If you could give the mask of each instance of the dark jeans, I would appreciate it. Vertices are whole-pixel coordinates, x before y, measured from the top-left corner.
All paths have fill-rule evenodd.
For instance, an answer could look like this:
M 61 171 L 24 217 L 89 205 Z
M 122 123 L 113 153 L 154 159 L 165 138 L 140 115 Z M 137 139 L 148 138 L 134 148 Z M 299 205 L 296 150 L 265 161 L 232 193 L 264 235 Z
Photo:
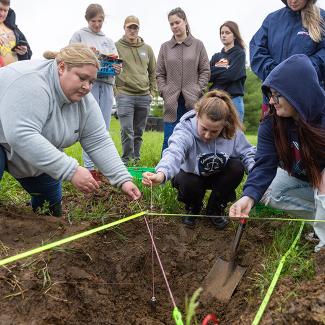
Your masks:
M 17 179 L 25 190 L 31 195 L 31 204 L 34 211 L 40 208 L 42 208 L 46 201 L 48 202 L 50 211 L 52 215 L 57 216 L 61 216 L 62 214 L 61 202 L 62 198 L 62 181 L 53 179 L 53 178 L 46 174 L 42 174 L 35 177 L 29 177 Z M 4 171 L 7 170 L 7 159 L 5 149 L 0 145 L 0 180 L 2 179 Z
M 182 170 L 176 175 L 172 181 L 172 185 L 178 190 L 178 200 L 184 203 L 188 207 L 201 207 L 206 190 L 212 190 L 208 201 L 207 210 L 217 210 L 220 204 L 225 204 L 236 199 L 235 189 L 238 187 L 244 175 L 244 167 L 242 163 L 239 159 L 234 159 L 230 158 L 223 170 L 215 174 L 205 177 L 190 173 L 187 173 Z
M 180 118 L 190 110 L 185 107 L 185 100 L 182 94 L 180 94 L 178 101 L 177 113 L 177 117 L 175 122 L 164 122 L 164 137 L 162 149 L 162 153 L 168 146 L 168 140 L 169 138 L 172 134 L 175 127 L 180 120 Z

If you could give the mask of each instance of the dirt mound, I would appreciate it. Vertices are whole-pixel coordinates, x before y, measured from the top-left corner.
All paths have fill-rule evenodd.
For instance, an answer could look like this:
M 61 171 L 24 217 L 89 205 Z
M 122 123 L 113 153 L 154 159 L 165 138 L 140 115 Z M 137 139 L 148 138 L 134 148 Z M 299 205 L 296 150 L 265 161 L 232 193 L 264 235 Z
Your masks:
M 0 269 L 0 325 L 27 324 L 39 325 L 56 324 L 133 324 L 137 325 L 174 324 L 171 315 L 173 306 L 156 259 L 152 270 L 151 243 L 143 217 L 116 227 L 22 260 Z M 188 229 L 175 219 L 165 219 L 161 217 L 148 217 L 149 222 L 153 224 L 155 242 L 159 251 L 174 298 L 180 310 L 184 311 L 185 295 L 191 296 L 202 283 L 213 264 L 216 256 L 226 257 L 234 235 L 237 224 L 233 223 L 224 231 L 216 231 L 207 219 L 199 221 L 195 230 Z M 273 231 L 278 224 L 249 222 L 241 242 L 239 254 L 240 264 L 249 267 L 229 304 L 223 305 L 212 299 L 201 301 L 196 315 L 200 322 L 207 313 L 216 313 L 222 324 L 249 324 L 259 303 L 258 293 L 251 287 L 256 272 L 262 272 L 263 247 L 271 243 Z M 0 259 L 79 232 L 97 226 L 94 222 L 80 222 L 71 225 L 65 217 L 61 219 L 33 215 L 28 208 L 21 210 L 0 208 Z M 315 299 L 323 299 L 322 291 L 313 292 L 310 300 L 315 305 Z M 155 311 L 148 303 L 154 292 L 158 303 Z M 303 301 L 299 304 L 297 299 L 296 310 L 305 308 Z M 281 321 L 270 312 L 267 317 Z M 115 221 L 116 217 L 111 217 L 107 222 Z M 121 196 L 116 199 L 121 206 Z M 244 319 L 239 315 L 248 315 Z M 290 285 L 283 283 L 284 288 Z

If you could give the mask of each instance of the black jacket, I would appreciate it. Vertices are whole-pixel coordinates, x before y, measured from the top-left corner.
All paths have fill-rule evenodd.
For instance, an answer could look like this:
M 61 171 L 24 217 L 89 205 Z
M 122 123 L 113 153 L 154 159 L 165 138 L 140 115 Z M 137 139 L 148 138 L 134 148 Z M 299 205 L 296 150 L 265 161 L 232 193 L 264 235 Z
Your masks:
M 27 41 L 27 40 L 23 33 L 21 32 L 16 24 L 16 15 L 14 11 L 10 7 L 5 22 L 4 20 L 4 24 L 14 32 L 16 39 L 16 43 L 17 43 L 21 40 Z M 23 55 L 20 55 L 17 53 L 18 60 L 27 60 L 31 58 L 32 54 L 29 44 L 27 44 L 27 48 L 28 48 L 27 52 Z
M 222 51 L 213 55 L 210 62 L 211 76 L 209 81 L 213 83 L 209 90 L 218 89 L 225 90 L 233 97 L 240 96 L 244 96 L 244 85 L 246 77 L 245 61 L 246 59 L 245 52 L 240 46 L 236 45 L 230 49 L 226 53 L 223 48 Z M 222 58 L 224 62 L 229 62 L 222 67 L 216 67 L 215 64 L 221 60 Z

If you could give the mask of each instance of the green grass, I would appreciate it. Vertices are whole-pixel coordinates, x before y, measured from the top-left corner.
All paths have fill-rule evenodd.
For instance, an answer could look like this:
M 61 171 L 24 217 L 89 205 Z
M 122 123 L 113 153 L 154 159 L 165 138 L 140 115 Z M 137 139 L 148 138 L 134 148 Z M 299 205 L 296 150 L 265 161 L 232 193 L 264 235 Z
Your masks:
M 271 246 L 265 248 L 264 256 L 266 256 L 263 267 L 265 271 L 255 275 L 255 282 L 262 295 L 269 285 L 281 257 L 290 246 L 297 232 L 298 223 L 291 224 L 285 223 L 280 228 L 275 231 L 274 240 Z M 183 205 L 177 199 L 177 192 L 169 183 L 152 189 L 142 187 L 141 181 L 135 179 L 135 183 L 139 186 L 149 207 L 152 198 L 155 208 L 167 213 L 178 213 L 183 211 Z M 297 280 L 301 279 L 310 278 L 314 275 L 315 269 L 312 260 L 308 258 L 311 251 L 311 246 L 298 244 L 293 254 L 289 257 L 283 270 L 283 276 L 287 276 Z M 144 132 L 141 154 L 140 166 L 153 167 L 157 164 L 160 158 L 163 135 L 161 132 Z M 2 204 L 12 206 L 24 206 L 29 199 L 28 195 L 13 177 L 6 173 L 1 183 L 1 188 L 0 192 Z M 96 219 L 100 215 L 103 219 L 107 213 L 101 200 L 90 201 L 92 200 L 85 201 L 86 210 L 84 206 L 75 206 L 74 200 L 67 201 L 67 212 L 69 220 Z M 111 128 L 110 132 L 117 149 L 121 154 L 121 146 L 119 124 L 118 120 L 112 119 Z M 70 182 L 64 182 L 64 195 L 73 198 L 83 196 L 83 194 L 79 192 L 72 186 Z M 67 149 L 66 153 L 74 157 L 82 164 L 81 151 L 80 143 L 78 143 Z M 253 213 L 270 216 L 275 215 L 273 210 L 266 209 Z M 247 137 L 250 142 L 255 145 L 257 141 L 257 136 L 250 133 Z M 246 176 L 237 190 L 238 198 L 241 194 L 243 185 L 246 179 Z M 133 208 L 137 208 L 135 204 Z
M 259 288 L 261 296 L 265 294 L 271 282 L 281 258 L 287 251 L 289 249 L 297 234 L 301 224 L 297 222 L 292 222 L 290 223 L 285 223 L 275 231 L 272 245 L 264 248 L 263 256 L 265 256 L 263 264 L 263 272 L 255 274 L 255 286 Z M 313 260 L 309 258 L 312 251 L 312 246 L 308 243 L 302 244 L 300 240 L 288 256 L 281 272 L 281 277 L 287 277 L 292 279 L 295 281 L 310 279 L 315 275 L 315 265 Z

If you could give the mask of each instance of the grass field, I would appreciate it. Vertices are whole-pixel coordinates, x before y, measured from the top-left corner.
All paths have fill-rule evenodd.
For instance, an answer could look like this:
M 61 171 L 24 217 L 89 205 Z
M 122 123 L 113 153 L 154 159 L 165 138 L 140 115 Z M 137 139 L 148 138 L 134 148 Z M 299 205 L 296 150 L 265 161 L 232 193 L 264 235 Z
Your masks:
M 264 253 L 269 256 L 264 267 L 265 273 L 256 275 L 256 286 L 257 284 L 263 293 L 271 279 L 278 261 L 282 254 L 288 249 L 297 230 L 297 225 L 285 223 L 274 233 L 274 244 Z M 311 250 L 310 246 L 303 245 L 292 255 L 287 264 L 284 273 L 295 278 L 310 278 L 314 273 L 313 263 L 307 257 Z M 144 140 L 141 152 L 141 160 L 139 165 L 144 166 L 155 166 L 160 158 L 163 135 L 161 132 L 145 132 L 143 139 Z M 6 172 L 1 184 L 1 203 L 4 205 L 25 205 L 29 198 L 19 185 L 18 182 L 9 175 Z M 182 211 L 183 207 L 176 199 L 176 191 L 167 183 L 166 185 L 156 188 L 153 193 L 153 201 L 161 207 L 161 211 L 173 213 Z M 112 119 L 111 128 L 110 132 L 118 150 L 121 154 L 121 145 L 119 127 L 119 123 L 116 119 Z M 103 213 L 100 203 L 94 205 L 95 213 L 87 215 L 82 209 L 75 208 L 71 213 L 78 214 L 78 218 L 85 219 L 90 218 L 94 215 Z M 81 148 L 79 142 L 66 150 L 66 153 L 76 158 L 82 165 L 81 156 Z M 67 181 L 64 185 L 64 196 L 80 195 Z M 149 188 L 142 189 L 145 197 L 149 201 L 151 193 Z M 257 139 L 256 135 L 248 135 L 247 137 L 252 144 L 256 144 Z M 240 195 L 244 180 L 237 190 L 237 194 Z M 135 182 L 141 187 L 140 181 Z M 271 212 L 265 212 L 269 215 Z

